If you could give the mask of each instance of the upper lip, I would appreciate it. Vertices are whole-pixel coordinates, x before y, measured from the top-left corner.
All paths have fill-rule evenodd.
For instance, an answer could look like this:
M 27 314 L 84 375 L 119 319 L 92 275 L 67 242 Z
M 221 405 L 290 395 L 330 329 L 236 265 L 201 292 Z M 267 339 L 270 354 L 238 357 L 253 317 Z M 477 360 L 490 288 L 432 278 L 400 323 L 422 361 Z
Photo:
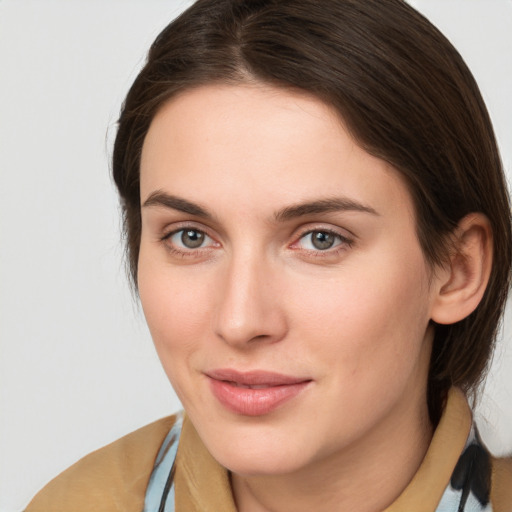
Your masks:
M 263 385 L 268 386 L 291 385 L 309 381 L 313 379 L 309 378 L 292 376 L 274 372 L 262 370 L 255 370 L 243 372 L 233 369 L 215 369 L 204 373 L 212 379 L 223 381 L 232 382 L 242 385 L 251 386 L 258 386 Z

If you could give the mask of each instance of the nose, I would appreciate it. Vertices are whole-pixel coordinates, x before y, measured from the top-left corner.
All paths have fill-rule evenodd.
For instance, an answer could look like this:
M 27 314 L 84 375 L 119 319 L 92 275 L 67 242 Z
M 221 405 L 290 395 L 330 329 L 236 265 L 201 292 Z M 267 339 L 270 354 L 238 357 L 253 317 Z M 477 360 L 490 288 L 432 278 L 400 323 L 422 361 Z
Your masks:
M 256 344 L 277 342 L 285 337 L 287 330 L 287 323 L 282 292 L 279 288 L 278 270 L 262 258 L 258 258 L 253 255 L 248 255 L 244 257 L 234 258 L 230 261 L 227 271 L 222 276 L 222 283 L 219 289 L 217 308 L 214 329 L 216 335 L 229 345 L 242 349 Z

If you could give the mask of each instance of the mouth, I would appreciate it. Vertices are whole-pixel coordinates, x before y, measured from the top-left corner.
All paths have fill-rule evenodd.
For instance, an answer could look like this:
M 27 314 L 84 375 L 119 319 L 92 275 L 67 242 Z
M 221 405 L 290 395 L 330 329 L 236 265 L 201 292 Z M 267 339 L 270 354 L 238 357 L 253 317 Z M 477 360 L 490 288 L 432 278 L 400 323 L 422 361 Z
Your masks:
M 249 372 L 241 372 L 231 369 L 220 369 L 207 372 L 205 374 L 209 380 L 210 388 L 214 396 L 226 409 L 239 415 L 250 416 L 259 416 L 268 414 L 293 399 L 309 386 L 312 381 L 311 378 L 296 377 L 272 372 L 258 370 Z
M 223 381 L 230 385 L 237 387 L 249 389 L 265 389 L 274 386 L 266 385 L 248 385 L 232 381 Z

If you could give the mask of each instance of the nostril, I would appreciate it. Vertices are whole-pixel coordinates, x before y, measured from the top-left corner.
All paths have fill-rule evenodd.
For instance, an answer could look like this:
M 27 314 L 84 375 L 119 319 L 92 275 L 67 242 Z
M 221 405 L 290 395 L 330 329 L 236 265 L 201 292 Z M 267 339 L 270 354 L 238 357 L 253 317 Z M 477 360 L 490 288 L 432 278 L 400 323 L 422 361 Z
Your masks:
M 262 335 L 258 335 L 253 337 L 251 341 L 262 341 L 268 338 L 270 336 L 263 334 Z

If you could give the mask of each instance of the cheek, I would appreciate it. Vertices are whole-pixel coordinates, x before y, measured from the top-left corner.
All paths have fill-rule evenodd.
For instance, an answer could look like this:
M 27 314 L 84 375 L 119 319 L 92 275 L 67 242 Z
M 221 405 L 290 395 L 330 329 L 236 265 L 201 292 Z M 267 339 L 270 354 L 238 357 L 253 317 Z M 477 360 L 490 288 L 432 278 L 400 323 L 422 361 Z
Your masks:
M 365 260 L 359 260 L 357 266 L 347 266 L 342 273 L 325 282 L 323 287 L 318 287 L 318 283 L 303 283 L 302 289 L 311 290 L 309 294 L 301 293 L 301 300 L 295 300 L 293 304 L 296 309 L 295 318 L 299 319 L 303 338 L 309 338 L 314 345 L 314 354 L 336 368 L 330 375 L 344 381 L 343 385 L 356 387 L 363 382 L 373 385 L 384 377 L 399 371 L 410 372 L 419 357 L 429 319 L 429 302 L 428 277 L 421 253 L 414 252 L 399 258 L 394 251 L 386 258 L 386 251 L 381 251 L 378 258 L 369 257 Z
M 200 276 L 196 273 L 185 271 L 146 260 L 141 253 L 138 278 L 139 293 L 145 317 L 158 353 L 164 367 L 168 375 L 173 372 L 172 365 L 173 361 L 178 362 L 196 347 L 206 332 L 208 321 L 206 317 L 211 298 L 210 289 L 204 275 Z
M 206 332 L 208 322 L 204 314 L 206 304 L 208 304 L 207 287 L 198 285 L 185 278 L 178 272 L 173 272 L 169 269 L 162 272 L 162 267 L 156 272 L 157 266 L 149 266 L 141 265 L 139 269 L 139 293 L 145 316 L 157 353 L 163 368 L 175 392 L 184 406 L 190 405 L 191 393 L 195 388 L 193 380 L 195 376 L 191 371 L 194 367 L 194 357 Z

